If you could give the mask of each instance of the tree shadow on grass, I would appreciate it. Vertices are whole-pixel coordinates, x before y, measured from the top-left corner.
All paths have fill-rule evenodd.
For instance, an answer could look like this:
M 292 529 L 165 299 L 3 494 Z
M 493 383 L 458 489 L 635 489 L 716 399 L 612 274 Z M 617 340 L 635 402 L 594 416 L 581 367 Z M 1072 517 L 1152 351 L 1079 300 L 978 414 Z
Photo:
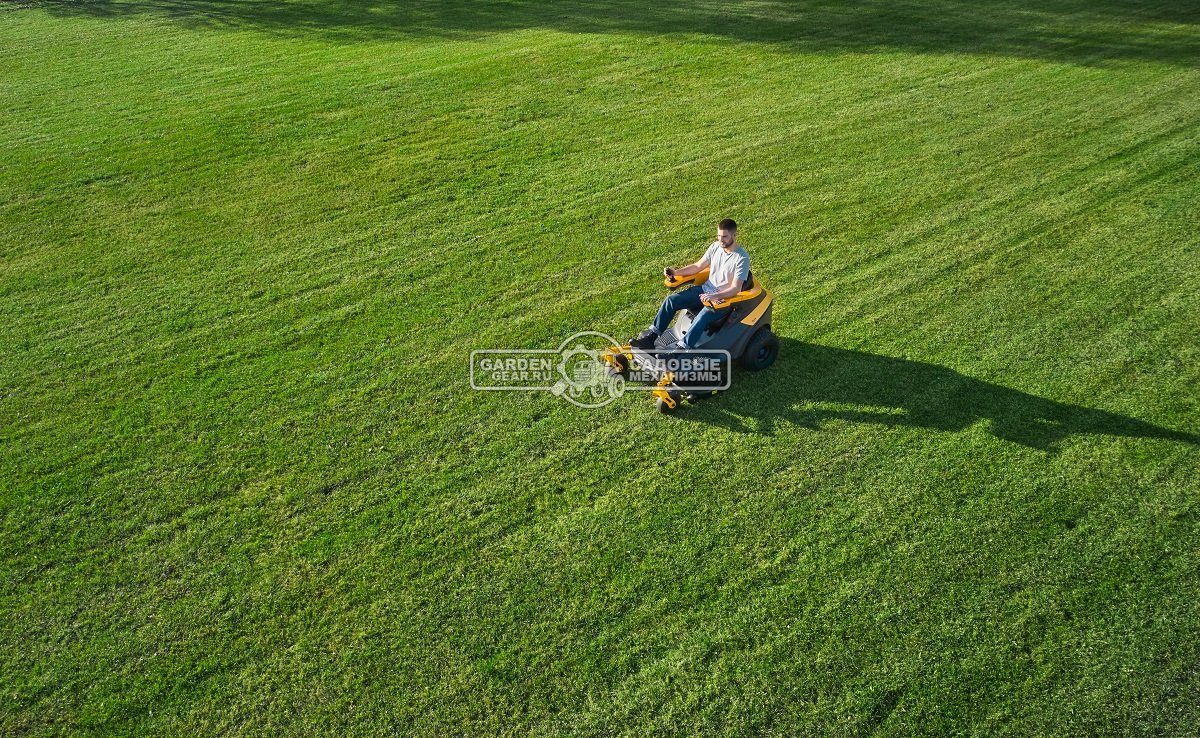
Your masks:
M 1200 3 L 1145 0 L 1012 0 L 987 3 L 971 0 L 684 0 L 296 0 L 35 0 L 37 6 L 56 14 L 113 17 L 146 14 L 170 18 L 192 26 L 252 28 L 270 32 L 311 35 L 346 42 L 430 36 L 464 38 L 520 29 L 547 29 L 568 32 L 702 35 L 739 41 L 767 43 L 802 52 L 863 52 L 894 51 L 999 55 L 1101 65 L 1117 60 L 1155 61 L 1195 68 L 1200 58 Z
M 746 433 L 773 434 L 779 421 L 814 429 L 831 420 L 926 428 L 944 431 L 961 431 L 985 419 L 993 436 L 1036 449 L 1053 452 L 1060 441 L 1076 433 L 1139 438 L 1153 438 L 1200 445 L 1200 435 L 1167 429 L 1119 414 L 1054 401 L 979 380 L 936 365 L 781 338 L 780 360 L 764 373 L 735 373 L 733 389 L 721 399 L 698 402 L 682 410 L 678 417 L 695 422 L 715 424 Z

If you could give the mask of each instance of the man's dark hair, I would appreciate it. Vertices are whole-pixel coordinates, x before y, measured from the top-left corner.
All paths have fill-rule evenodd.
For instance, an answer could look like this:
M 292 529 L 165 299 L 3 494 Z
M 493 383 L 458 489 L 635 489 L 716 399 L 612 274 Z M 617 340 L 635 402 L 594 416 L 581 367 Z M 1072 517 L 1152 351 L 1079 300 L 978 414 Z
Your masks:
M 736 232 L 737 228 L 736 222 L 733 219 L 727 218 L 719 222 L 718 226 L 719 230 L 732 231 Z

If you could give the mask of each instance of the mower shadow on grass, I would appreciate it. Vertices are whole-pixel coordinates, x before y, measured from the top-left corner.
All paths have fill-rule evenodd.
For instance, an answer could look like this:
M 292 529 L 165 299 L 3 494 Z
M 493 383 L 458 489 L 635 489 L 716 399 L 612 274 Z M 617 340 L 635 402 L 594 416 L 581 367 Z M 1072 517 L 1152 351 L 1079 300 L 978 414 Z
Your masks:
M 685 409 L 678 417 L 693 422 L 717 424 L 739 432 L 773 435 L 779 421 L 818 430 L 828 420 L 961 431 L 985 419 L 993 436 L 1036 449 L 1053 452 L 1060 441 L 1077 433 L 1139 438 L 1153 438 L 1200 445 L 1200 435 L 1171 430 L 1119 414 L 1050 400 L 972 378 L 938 365 L 780 338 L 780 359 L 764 373 L 735 375 L 732 390 Z
M 35 5 L 55 14 L 115 17 L 146 14 L 165 17 L 192 27 L 251 28 L 272 33 L 315 36 L 331 41 L 348 42 L 428 37 L 467 38 L 528 28 L 598 34 L 701 35 L 743 42 L 769 43 L 791 51 L 825 53 L 900 51 L 938 54 L 953 53 L 995 55 L 1101 65 L 1117 60 L 1156 61 L 1194 68 L 1200 60 L 1200 5 L 1149 0 L 1023 0 L 986 4 L 964 0 L 867 0 L 839 3 L 787 0 L 705 3 L 688 0 L 608 0 L 602 3 L 583 0 L 289 0 L 36 0 Z

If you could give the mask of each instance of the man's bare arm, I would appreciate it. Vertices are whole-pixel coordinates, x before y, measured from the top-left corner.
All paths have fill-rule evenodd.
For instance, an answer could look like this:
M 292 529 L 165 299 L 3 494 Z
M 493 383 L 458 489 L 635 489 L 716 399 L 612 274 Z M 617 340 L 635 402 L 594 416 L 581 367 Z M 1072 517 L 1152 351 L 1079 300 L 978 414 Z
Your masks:
M 671 277 L 683 277 L 692 276 L 705 269 L 708 268 L 708 262 L 703 258 L 687 266 L 676 268 L 667 267 L 664 271 L 664 276 Z
M 727 285 L 714 292 L 702 294 L 701 299 L 705 299 L 710 301 L 723 299 L 734 296 L 741 291 L 743 283 L 742 279 L 735 277 Z

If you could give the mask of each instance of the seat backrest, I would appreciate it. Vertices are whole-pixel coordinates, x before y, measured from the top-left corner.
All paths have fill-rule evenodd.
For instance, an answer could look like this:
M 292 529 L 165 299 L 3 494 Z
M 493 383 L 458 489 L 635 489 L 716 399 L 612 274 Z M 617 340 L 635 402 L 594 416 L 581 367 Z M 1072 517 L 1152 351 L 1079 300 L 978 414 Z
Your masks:
M 744 291 L 752 289 L 754 284 L 752 272 L 748 271 L 748 275 L 746 279 L 741 287 L 741 291 Z

